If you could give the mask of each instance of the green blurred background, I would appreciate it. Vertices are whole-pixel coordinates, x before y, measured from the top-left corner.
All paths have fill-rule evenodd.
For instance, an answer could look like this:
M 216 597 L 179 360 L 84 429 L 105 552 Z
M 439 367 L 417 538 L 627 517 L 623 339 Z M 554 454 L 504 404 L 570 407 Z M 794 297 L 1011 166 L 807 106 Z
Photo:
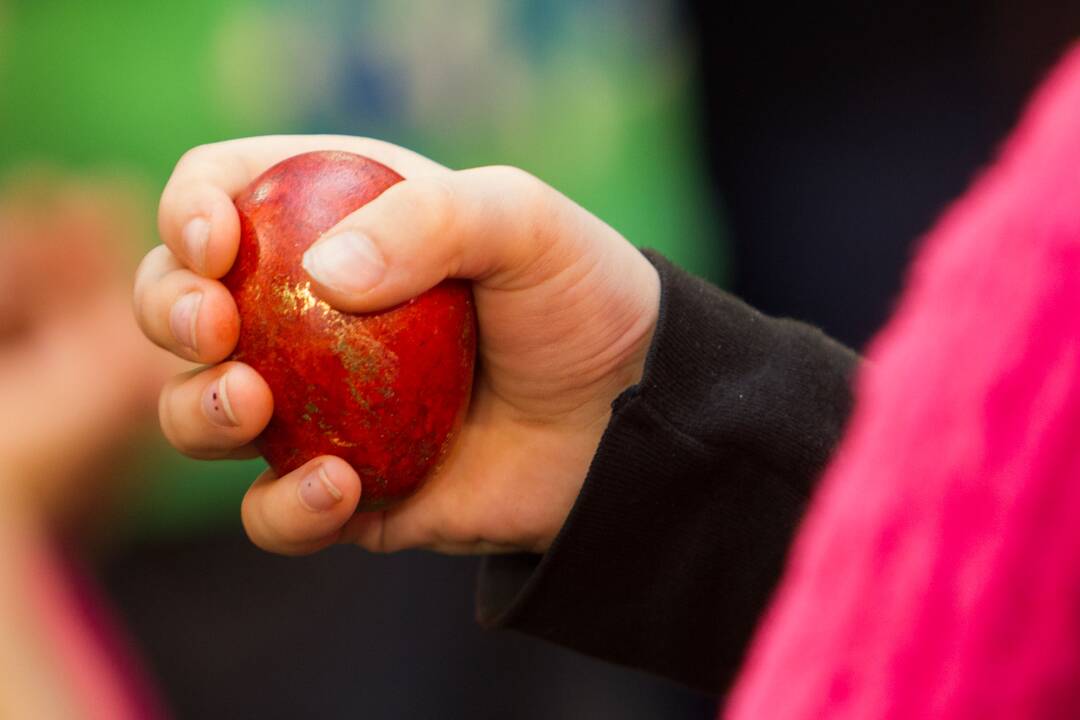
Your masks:
M 0 176 L 42 165 L 77 174 L 121 174 L 144 186 L 148 217 L 174 162 L 188 147 L 253 134 L 329 132 L 375 136 L 406 145 L 454 168 L 496 163 L 519 165 L 544 179 L 613 225 L 635 244 L 658 248 L 681 264 L 719 282 L 725 278 L 718 223 L 697 142 L 690 58 L 670 8 L 663 3 L 554 0 L 439 0 L 427 2 L 318 0 L 304 3 L 212 0 L 160 3 L 142 1 L 0 0 Z M 245 487 L 263 467 L 261 461 L 208 463 L 185 460 L 158 442 L 142 452 L 136 463 L 140 491 L 125 507 L 125 532 L 158 537 L 239 525 L 238 506 Z M 145 250 L 158 242 L 148 220 Z

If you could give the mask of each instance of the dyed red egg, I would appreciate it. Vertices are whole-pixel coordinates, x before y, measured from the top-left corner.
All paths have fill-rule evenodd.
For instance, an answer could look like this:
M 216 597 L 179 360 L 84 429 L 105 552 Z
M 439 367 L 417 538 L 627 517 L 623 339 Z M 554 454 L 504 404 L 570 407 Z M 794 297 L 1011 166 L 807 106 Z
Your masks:
M 378 162 L 351 153 L 324 151 L 294 156 L 268 169 L 235 199 L 242 229 L 237 261 L 223 280 L 235 299 L 241 320 L 239 340 L 231 359 L 249 364 L 264 377 L 274 396 L 272 420 L 254 443 L 278 475 L 283 474 L 322 454 L 343 457 L 360 475 L 363 485 L 360 510 L 377 510 L 410 494 L 425 480 L 448 451 L 468 406 L 473 375 L 476 335 L 471 287 L 465 281 L 449 280 L 402 304 L 378 313 L 352 314 L 338 311 L 314 295 L 301 265 L 302 254 L 321 234 L 403 178 Z

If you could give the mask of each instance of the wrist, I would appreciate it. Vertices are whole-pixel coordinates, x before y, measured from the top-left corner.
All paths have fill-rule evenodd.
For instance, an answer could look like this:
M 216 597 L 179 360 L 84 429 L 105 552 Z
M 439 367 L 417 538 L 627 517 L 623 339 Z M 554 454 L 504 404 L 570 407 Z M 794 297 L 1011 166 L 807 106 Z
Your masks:
M 558 455 L 563 458 L 565 483 L 554 521 L 549 524 L 538 543 L 531 550 L 544 554 L 562 530 L 583 487 L 604 435 L 612 419 L 613 403 L 625 392 L 641 382 L 656 331 L 659 315 L 660 293 L 660 277 L 655 267 L 642 255 L 637 266 L 640 277 L 631 285 L 636 291 L 632 302 L 637 308 L 634 314 L 636 321 L 624 334 L 625 352 L 606 379 L 605 385 L 583 417 L 583 423 L 572 427 Z

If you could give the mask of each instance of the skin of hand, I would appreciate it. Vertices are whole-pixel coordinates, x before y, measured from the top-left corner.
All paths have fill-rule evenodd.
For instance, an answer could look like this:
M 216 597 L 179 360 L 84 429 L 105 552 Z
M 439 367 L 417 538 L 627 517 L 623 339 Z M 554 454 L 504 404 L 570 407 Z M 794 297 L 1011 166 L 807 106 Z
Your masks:
M 136 274 L 135 305 L 139 323 L 150 339 L 186 359 L 215 365 L 177 377 L 167 384 L 158 403 L 162 428 L 173 446 L 197 458 L 251 457 L 257 454 L 250 444 L 270 419 L 274 399 L 262 378 L 247 365 L 225 361 L 235 345 L 239 321 L 231 296 L 219 281 L 235 260 L 240 224 L 231 199 L 269 166 L 292 155 L 315 150 L 348 150 L 384 163 L 407 178 L 324 234 L 306 254 L 303 261 L 314 291 L 340 310 L 362 312 L 384 309 L 421 293 L 449 276 L 472 280 L 479 323 L 478 370 L 470 410 L 448 459 L 411 498 L 384 511 L 354 514 L 362 489 L 358 475 L 341 459 L 324 455 L 280 479 L 267 470 L 249 488 L 240 512 L 250 539 L 264 549 L 285 554 L 305 554 L 335 543 L 355 543 L 377 553 L 420 547 L 446 553 L 545 552 L 566 520 L 610 416 L 612 399 L 639 380 L 658 315 L 659 277 L 649 261 L 613 229 L 539 180 L 516 168 L 490 167 L 453 171 L 400 147 L 370 139 L 340 136 L 269 136 L 230 141 L 196 148 L 182 157 L 161 196 L 158 227 L 165 244 L 148 253 Z M 224 425 L 202 403 L 212 388 L 225 394 L 235 422 Z
M 53 566 L 49 541 L 58 532 L 73 532 L 97 521 L 110 494 L 118 492 L 116 464 L 153 415 L 157 395 L 166 379 L 184 364 L 145 340 L 131 317 L 129 275 L 144 230 L 137 187 L 114 179 L 77 179 L 67 175 L 37 170 L 17 174 L 0 188 L 0 572 L 0 696 L 0 717 L 66 718 L 83 716 L 79 695 L 56 644 L 56 633 L 68 631 L 46 607 L 58 600 L 46 584 Z
M 80 522 L 90 507 L 100 511 L 103 497 L 114 489 L 115 463 L 153 415 L 154 399 L 167 377 L 181 364 L 143 338 L 130 315 L 130 285 L 123 268 L 133 266 L 142 229 L 137 191 L 127 183 L 100 179 L 93 181 L 37 172 L 8 182 L 0 196 L 0 398 L 0 501 L 9 511 L 30 513 L 52 527 Z
M 38 589 L 43 568 L 40 560 L 47 547 L 47 532 L 39 522 L 40 518 L 20 512 L 9 506 L 0 507 L 0 587 L 19 589 L 0 593 L 0 683 L 0 718 L 71 718 L 80 717 L 76 690 L 67 676 L 59 653 L 50 640 L 49 619 L 43 616 Z

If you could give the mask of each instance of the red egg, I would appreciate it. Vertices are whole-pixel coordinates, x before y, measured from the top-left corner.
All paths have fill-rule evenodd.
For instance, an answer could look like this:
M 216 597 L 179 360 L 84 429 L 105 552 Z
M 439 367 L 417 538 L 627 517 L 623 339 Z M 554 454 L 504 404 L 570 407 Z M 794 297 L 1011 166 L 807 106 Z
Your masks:
M 353 314 L 338 311 L 314 295 L 301 264 L 302 255 L 321 234 L 403 178 L 378 162 L 351 153 L 324 151 L 294 156 L 268 169 L 235 199 L 242 230 L 236 263 L 223 280 L 235 299 L 241 322 L 238 343 L 231 359 L 249 364 L 264 377 L 274 396 L 272 420 L 254 443 L 276 473 L 283 474 L 322 454 L 337 455 L 351 464 L 363 482 L 360 510 L 377 510 L 410 494 L 430 475 L 448 451 L 467 409 L 472 383 L 476 342 L 475 315 L 470 284 L 456 280 L 447 281 L 400 305 L 377 313 Z

